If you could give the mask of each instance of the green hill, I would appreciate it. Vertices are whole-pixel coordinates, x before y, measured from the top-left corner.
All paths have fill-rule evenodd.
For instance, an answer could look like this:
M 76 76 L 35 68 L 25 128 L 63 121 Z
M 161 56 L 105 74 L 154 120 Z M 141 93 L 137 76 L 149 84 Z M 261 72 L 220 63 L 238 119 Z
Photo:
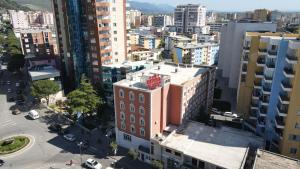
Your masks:
M 16 10 L 20 10 L 29 11 L 30 9 L 30 8 L 23 6 L 19 4 L 18 3 L 11 0 L 0 0 L 0 9 Z
M 22 5 L 30 8 L 34 10 L 41 10 L 52 11 L 51 2 L 51 0 L 13 0 L 20 4 L 22 4 Z

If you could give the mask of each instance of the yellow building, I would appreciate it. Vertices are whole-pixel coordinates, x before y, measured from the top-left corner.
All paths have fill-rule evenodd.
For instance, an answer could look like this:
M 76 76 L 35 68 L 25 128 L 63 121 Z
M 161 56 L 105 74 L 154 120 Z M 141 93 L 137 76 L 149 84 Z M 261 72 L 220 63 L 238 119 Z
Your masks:
M 266 141 L 266 148 L 274 151 L 278 151 L 285 155 L 296 158 L 300 158 L 300 66 L 299 62 L 300 52 L 300 44 L 299 35 L 292 34 L 272 33 L 264 33 L 246 32 L 244 40 L 239 83 L 237 101 L 237 109 L 240 114 L 243 114 L 246 120 L 245 126 L 262 136 Z
M 269 19 L 270 11 L 266 9 L 257 9 L 254 11 L 253 18 L 255 20 L 264 21 L 268 21 Z

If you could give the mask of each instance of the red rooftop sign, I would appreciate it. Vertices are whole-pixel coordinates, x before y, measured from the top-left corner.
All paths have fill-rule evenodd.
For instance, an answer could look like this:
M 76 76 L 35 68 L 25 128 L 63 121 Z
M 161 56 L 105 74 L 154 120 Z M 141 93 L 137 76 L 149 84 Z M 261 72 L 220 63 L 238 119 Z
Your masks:
M 161 79 L 159 75 L 154 75 L 150 77 L 149 77 L 146 82 L 147 86 L 149 90 L 152 90 L 160 86 L 161 84 Z

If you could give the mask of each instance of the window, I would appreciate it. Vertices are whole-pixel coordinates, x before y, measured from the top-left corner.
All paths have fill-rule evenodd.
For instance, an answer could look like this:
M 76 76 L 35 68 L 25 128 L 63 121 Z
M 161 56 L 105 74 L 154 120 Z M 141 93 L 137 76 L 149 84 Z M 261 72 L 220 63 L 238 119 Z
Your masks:
M 175 154 L 176 156 L 181 157 L 181 153 L 177 152 L 175 152 Z
M 118 25 L 115 23 L 113 23 L 113 26 L 116 27 Z
M 126 134 L 123 134 L 123 139 L 129 141 L 131 141 L 131 136 Z
M 199 161 L 199 168 L 204 168 L 205 166 L 205 162 L 199 160 L 198 163 Z
M 295 126 L 295 128 L 300 129 L 300 123 L 296 123 Z
M 119 97 L 124 98 L 124 91 L 125 90 L 121 89 L 119 91 Z
M 142 106 L 140 106 L 139 109 L 139 113 L 142 115 L 146 114 L 145 113 L 144 107 Z
M 120 119 L 123 121 L 125 121 L 125 114 L 122 110 L 122 112 L 120 112 Z
M 297 152 L 297 148 L 290 148 L 290 154 L 296 154 Z
M 197 166 L 197 159 L 193 158 L 192 159 L 192 164 L 193 166 Z
M 155 143 L 151 142 L 151 152 L 149 153 L 154 154 L 154 144 Z
M 117 40 L 117 38 L 114 38 L 115 43 Z
M 130 121 L 131 123 L 135 123 L 135 117 L 132 113 L 130 116 Z
M 139 101 L 140 103 L 144 103 L 144 95 L 143 94 L 139 94 Z
M 296 141 L 300 141 L 300 135 L 298 135 L 290 134 L 289 136 L 289 140 Z
M 297 113 L 298 116 L 300 116 L 300 109 Z
M 141 126 L 145 126 L 145 121 L 143 117 L 141 117 L 140 120 L 140 124 Z
M 144 128 L 140 128 L 140 134 L 141 136 L 145 136 L 145 132 Z
M 129 93 L 129 100 L 134 101 L 135 97 L 134 98 L 134 94 L 131 90 Z
M 166 148 L 165 151 L 169 153 L 173 153 L 172 152 L 171 150 Z
M 123 101 L 120 101 L 120 109 L 123 110 L 125 109 L 125 105 Z
M 133 125 L 132 124 L 130 129 L 131 133 L 135 133 L 135 126 Z
M 117 31 L 114 31 L 114 34 L 117 34 Z
M 134 103 L 133 105 L 131 102 L 130 107 L 130 112 L 134 113 L 135 111 Z
M 126 125 L 124 121 L 122 121 L 121 124 L 121 129 L 125 130 L 126 129 Z

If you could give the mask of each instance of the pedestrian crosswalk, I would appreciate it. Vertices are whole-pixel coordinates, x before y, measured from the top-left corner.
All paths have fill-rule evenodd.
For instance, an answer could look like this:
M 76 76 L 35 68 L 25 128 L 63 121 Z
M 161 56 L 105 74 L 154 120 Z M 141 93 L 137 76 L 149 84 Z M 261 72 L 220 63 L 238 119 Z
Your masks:
M 8 121 L 1 122 L 0 125 L 1 129 L 3 127 L 15 126 L 17 124 L 15 122 L 11 120 L 6 120 Z

